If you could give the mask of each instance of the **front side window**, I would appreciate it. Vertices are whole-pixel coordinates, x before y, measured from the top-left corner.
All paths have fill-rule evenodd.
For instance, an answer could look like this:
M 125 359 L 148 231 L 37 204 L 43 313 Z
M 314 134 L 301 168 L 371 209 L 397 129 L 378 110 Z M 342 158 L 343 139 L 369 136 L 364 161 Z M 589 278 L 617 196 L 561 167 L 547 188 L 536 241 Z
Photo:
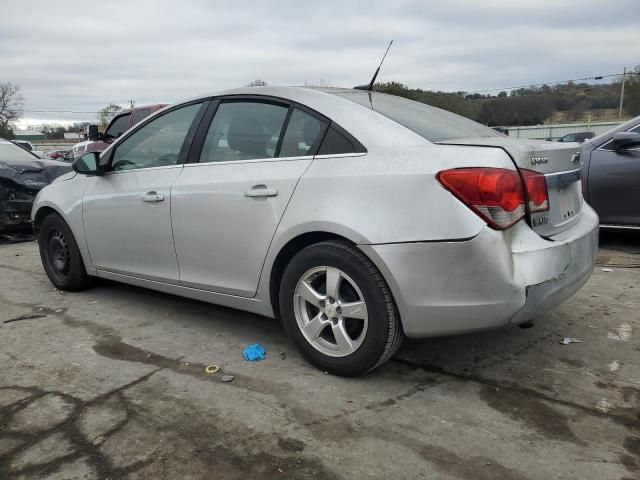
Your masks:
M 280 152 L 278 157 L 288 157 L 309 156 L 314 155 L 318 148 L 324 130 L 325 124 L 315 117 L 299 109 L 295 108 L 292 113 L 284 136 Z
M 611 137 L 608 141 L 599 147 L 597 147 L 601 150 L 610 151 L 615 151 L 617 150 L 613 144 L 612 142 L 612 138 Z M 627 131 L 636 133 L 640 133 L 640 125 L 637 126 Z
M 115 118 L 111 123 L 107 129 L 105 133 L 105 137 L 117 138 L 123 134 L 127 130 L 128 124 L 129 126 L 130 113 L 128 113 Z
M 268 103 L 244 101 L 221 102 L 216 112 L 205 139 L 199 161 L 204 162 L 219 162 L 271 158 L 275 157 L 277 147 L 288 110 L 285 106 Z
M 184 140 L 201 104 L 193 104 L 167 113 L 153 120 L 122 141 L 116 148 L 111 160 L 111 169 L 117 171 L 175 165 L 178 163 L 179 156 Z

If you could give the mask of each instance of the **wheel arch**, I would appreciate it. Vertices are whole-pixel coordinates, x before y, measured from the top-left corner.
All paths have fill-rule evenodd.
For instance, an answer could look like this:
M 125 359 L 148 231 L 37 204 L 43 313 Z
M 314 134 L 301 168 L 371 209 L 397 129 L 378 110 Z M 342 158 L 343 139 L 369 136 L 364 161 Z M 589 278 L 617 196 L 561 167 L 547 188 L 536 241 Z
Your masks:
M 334 233 L 326 231 L 311 231 L 297 235 L 286 242 L 279 250 L 273 261 L 270 271 L 269 278 L 269 299 L 275 316 L 279 317 L 279 299 L 280 284 L 285 270 L 291 258 L 308 246 L 328 240 L 339 240 L 344 241 L 352 245 L 357 245 L 353 241 L 344 236 Z
M 90 253 L 85 239 L 82 221 L 82 211 L 80 202 L 76 202 L 72 207 L 79 207 L 64 210 L 61 205 L 48 201 L 46 202 L 36 203 L 37 210 L 32 212 L 33 226 L 34 232 L 37 237 L 41 225 L 44 219 L 51 214 L 55 214 L 59 215 L 69 228 L 80 251 L 81 255 L 86 271 L 90 274 L 95 274 L 95 269 L 92 263 Z
M 37 234 L 44 218 L 53 213 L 60 215 L 64 220 L 64 215 L 54 208 L 48 205 L 44 205 L 39 207 L 35 214 L 33 218 L 33 222 L 34 232 Z
M 397 285 L 393 282 L 393 278 L 389 278 L 390 273 L 386 267 L 380 264 L 380 259 L 372 257 L 369 250 L 360 248 L 358 237 L 349 235 L 327 230 L 315 230 L 301 233 L 286 241 L 278 251 L 274 258 L 269 271 L 268 284 L 268 299 L 274 315 L 277 319 L 279 316 L 279 298 L 280 284 L 285 270 L 291 258 L 308 246 L 328 240 L 336 240 L 343 241 L 359 249 L 376 267 L 387 284 L 393 299 L 396 304 L 401 322 L 403 310 L 397 301 Z

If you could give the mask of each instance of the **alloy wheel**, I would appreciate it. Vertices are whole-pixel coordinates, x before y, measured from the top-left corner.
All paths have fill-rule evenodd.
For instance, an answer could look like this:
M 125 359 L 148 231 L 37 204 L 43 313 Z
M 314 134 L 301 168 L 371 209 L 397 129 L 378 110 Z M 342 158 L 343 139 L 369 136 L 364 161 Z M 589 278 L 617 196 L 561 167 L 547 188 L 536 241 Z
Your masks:
M 320 266 L 307 271 L 298 282 L 294 292 L 294 313 L 299 328 L 306 340 L 317 350 L 326 355 L 334 357 L 342 357 L 352 354 L 363 344 L 368 328 L 368 316 L 367 307 L 361 291 L 353 279 L 340 269 L 328 266 Z

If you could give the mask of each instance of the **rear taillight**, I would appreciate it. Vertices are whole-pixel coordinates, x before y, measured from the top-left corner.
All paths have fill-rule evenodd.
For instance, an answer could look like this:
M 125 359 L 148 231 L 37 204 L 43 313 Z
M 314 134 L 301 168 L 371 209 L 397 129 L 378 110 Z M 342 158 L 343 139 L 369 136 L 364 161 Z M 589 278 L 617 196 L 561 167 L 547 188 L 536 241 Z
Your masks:
M 522 169 L 520 171 L 525 181 L 525 184 L 529 201 L 529 209 L 530 213 L 534 213 L 549 210 L 549 200 L 547 188 L 546 179 L 544 175 L 533 171 Z
M 461 168 L 442 171 L 438 173 L 437 177 L 441 184 L 482 218 L 494 229 L 505 229 L 514 224 L 525 216 L 525 198 L 521 179 L 517 171 L 498 168 Z

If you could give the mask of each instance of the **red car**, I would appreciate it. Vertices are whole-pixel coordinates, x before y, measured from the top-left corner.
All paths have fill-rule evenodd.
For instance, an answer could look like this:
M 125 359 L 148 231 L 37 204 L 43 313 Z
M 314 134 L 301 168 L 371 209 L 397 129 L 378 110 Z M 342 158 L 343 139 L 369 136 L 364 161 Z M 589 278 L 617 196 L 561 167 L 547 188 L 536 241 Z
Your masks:
M 133 126 L 151 114 L 165 107 L 168 104 L 154 104 L 134 108 L 120 113 L 113 118 L 105 130 L 104 134 L 98 133 L 98 129 L 97 125 L 88 125 L 87 130 L 88 140 L 75 144 L 72 149 L 74 158 L 77 158 L 85 153 L 93 151 L 103 151 L 116 139 Z

